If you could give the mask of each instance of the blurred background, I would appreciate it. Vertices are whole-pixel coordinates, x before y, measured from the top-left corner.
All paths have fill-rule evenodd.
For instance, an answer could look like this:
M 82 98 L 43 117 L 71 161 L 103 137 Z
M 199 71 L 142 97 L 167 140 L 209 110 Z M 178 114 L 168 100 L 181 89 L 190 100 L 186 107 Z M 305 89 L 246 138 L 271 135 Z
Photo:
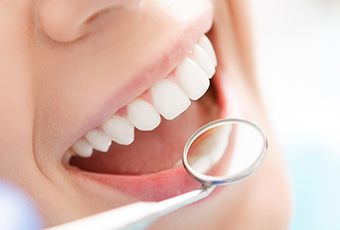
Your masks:
M 260 1 L 251 1 L 251 13 L 253 17 L 252 21 L 255 33 L 256 57 L 260 84 L 269 114 L 287 161 L 293 186 L 294 200 L 294 215 L 291 229 L 340 229 L 340 108 L 340 0 L 262 0 Z

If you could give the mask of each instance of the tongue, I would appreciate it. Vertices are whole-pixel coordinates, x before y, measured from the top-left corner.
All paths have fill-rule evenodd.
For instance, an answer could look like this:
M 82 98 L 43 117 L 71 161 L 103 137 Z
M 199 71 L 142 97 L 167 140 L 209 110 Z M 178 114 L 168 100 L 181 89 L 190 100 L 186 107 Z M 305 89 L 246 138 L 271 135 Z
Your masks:
M 219 112 L 215 102 L 213 92 L 208 91 L 204 97 L 198 102 L 193 102 L 187 111 L 174 120 L 170 121 L 163 119 L 159 127 L 152 131 L 140 131 L 136 130 L 135 135 L 135 140 L 131 145 L 125 146 L 119 145 L 113 142 L 107 153 L 95 152 L 91 158 L 72 157 L 71 161 L 71 165 L 76 166 L 82 170 L 99 173 L 132 175 L 147 174 L 165 170 L 173 167 L 177 162 L 181 160 L 182 153 L 185 143 L 195 130 L 204 124 L 218 117 Z

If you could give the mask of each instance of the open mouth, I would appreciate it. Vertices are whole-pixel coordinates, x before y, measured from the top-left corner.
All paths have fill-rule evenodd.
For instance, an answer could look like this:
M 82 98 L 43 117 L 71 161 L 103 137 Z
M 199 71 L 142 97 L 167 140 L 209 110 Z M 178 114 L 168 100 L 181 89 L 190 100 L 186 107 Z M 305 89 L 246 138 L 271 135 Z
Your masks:
M 217 63 L 216 55 L 212 44 L 207 36 L 203 35 L 193 46 L 187 55 L 169 75 L 159 81 L 136 98 L 134 98 L 99 126 L 83 135 L 79 140 L 74 143 L 64 156 L 63 161 L 71 172 L 81 175 L 143 200 L 159 200 L 174 196 L 190 190 L 200 185 L 187 175 L 181 163 L 182 154 L 185 143 L 192 133 L 205 123 L 221 117 L 224 105 L 220 105 L 222 94 L 214 82 L 219 82 L 218 76 L 213 77 L 216 71 Z

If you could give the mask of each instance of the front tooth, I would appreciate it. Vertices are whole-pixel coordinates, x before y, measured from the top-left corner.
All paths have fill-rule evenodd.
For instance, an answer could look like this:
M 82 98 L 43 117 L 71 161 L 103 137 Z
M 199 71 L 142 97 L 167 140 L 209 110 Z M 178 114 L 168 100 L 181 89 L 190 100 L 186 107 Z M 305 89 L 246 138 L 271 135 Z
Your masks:
M 193 53 L 191 59 L 199 65 L 205 72 L 209 78 L 213 78 L 212 77 L 215 73 L 215 67 L 212 59 L 206 51 L 201 47 L 196 44 L 193 49 Z
M 92 155 L 93 151 L 93 149 L 91 145 L 86 140 L 82 138 L 83 139 L 78 140 L 74 145 L 73 143 L 72 149 L 76 154 L 82 157 L 90 157 Z
M 123 145 L 127 145 L 131 144 L 134 140 L 134 126 L 125 118 L 118 116 L 114 115 L 112 118 L 104 123 L 101 128 L 102 128 L 107 136 L 117 143 Z
M 106 152 L 109 148 L 111 144 L 111 141 L 109 137 L 102 131 L 98 129 L 96 129 L 91 131 L 90 131 L 87 133 L 85 135 L 86 140 L 93 146 L 93 148 L 99 151 Z
M 161 120 L 160 116 L 153 106 L 144 100 L 140 99 L 136 99 L 136 100 L 127 105 L 128 115 L 128 119 L 137 129 L 145 131 L 152 130 L 158 126 L 160 124 Z
M 213 61 L 215 67 L 217 64 L 217 60 L 215 52 L 213 47 L 210 41 L 206 35 L 203 35 L 198 42 L 198 45 L 201 47 L 209 54 Z
M 180 88 L 179 86 L 167 79 L 163 79 L 157 84 L 151 88 L 151 93 L 153 101 L 153 104 L 156 109 L 165 119 L 172 120 L 183 112 L 189 107 L 191 103 L 189 99 Z
M 177 67 L 176 74 L 179 80 L 179 84 L 188 97 L 193 100 L 197 100 L 199 98 L 206 92 L 209 87 L 210 83 L 208 78 L 204 71 L 198 66 L 195 62 L 188 58 L 185 58 L 183 62 Z

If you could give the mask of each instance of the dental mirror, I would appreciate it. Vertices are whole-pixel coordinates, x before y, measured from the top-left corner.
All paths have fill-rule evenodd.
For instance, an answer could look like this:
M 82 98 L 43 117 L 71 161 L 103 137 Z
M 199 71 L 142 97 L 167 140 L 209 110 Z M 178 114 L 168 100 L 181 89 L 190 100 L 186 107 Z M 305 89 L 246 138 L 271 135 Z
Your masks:
M 50 228 L 49 230 L 95 229 L 99 229 L 106 230 L 110 229 L 129 230 L 139 230 L 146 229 L 159 218 L 198 201 L 210 195 L 218 185 L 225 185 L 239 182 L 254 173 L 263 160 L 267 149 L 267 141 L 265 136 L 259 127 L 253 123 L 249 121 L 241 119 L 222 119 L 210 122 L 199 129 L 190 137 L 185 146 L 182 159 L 184 167 L 190 175 L 202 184 L 201 188 L 186 193 L 158 202 L 138 202 L 61 225 Z
M 262 161 L 265 155 L 267 148 L 267 140 L 260 128 L 253 123 L 246 120 L 238 119 L 221 119 L 209 123 L 202 127 L 193 134 L 188 141 L 185 146 L 183 154 L 183 164 L 188 173 L 205 186 L 223 185 L 237 182 L 252 174 Z

